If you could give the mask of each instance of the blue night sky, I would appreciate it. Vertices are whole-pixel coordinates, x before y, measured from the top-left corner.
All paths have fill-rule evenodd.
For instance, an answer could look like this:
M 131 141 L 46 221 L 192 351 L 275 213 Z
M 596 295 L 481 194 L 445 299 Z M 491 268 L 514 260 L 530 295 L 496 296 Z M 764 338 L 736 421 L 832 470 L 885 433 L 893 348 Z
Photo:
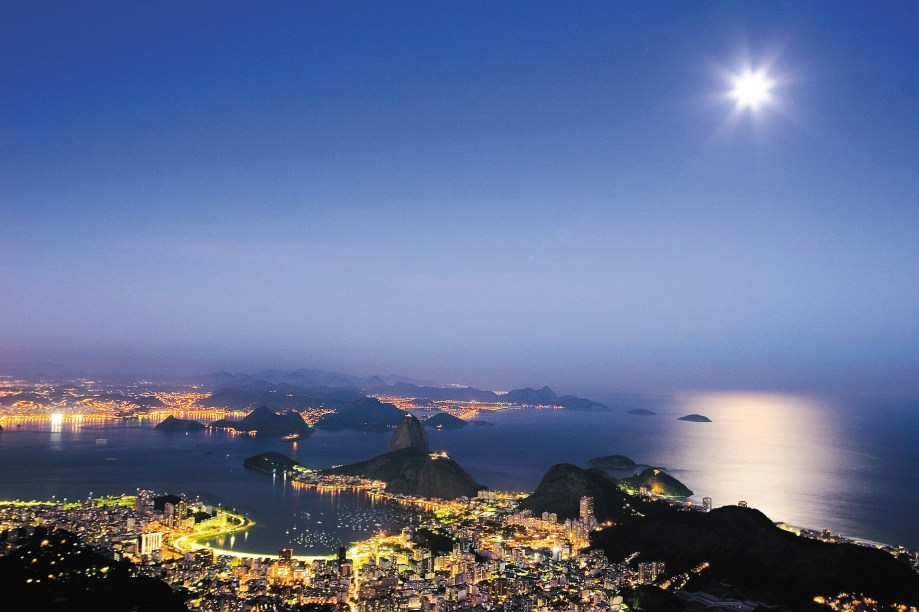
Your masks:
M 87 373 L 138 372 L 165 374 L 313 367 L 363 374 L 387 373 L 494 388 L 549 384 L 560 391 L 722 388 L 919 392 L 919 1 L 816 2 L 5 2 L 0 11 L 0 363 L 52 362 Z M 773 86 L 769 103 L 741 110 L 730 96 L 732 77 L 747 68 L 765 71 Z

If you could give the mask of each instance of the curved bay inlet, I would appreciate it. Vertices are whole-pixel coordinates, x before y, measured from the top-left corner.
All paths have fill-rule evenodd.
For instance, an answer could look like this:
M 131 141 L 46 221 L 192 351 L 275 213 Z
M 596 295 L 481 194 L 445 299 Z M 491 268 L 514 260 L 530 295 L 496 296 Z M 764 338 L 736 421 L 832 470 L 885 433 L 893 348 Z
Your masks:
M 659 400 L 611 400 L 609 412 L 582 412 L 534 408 L 483 413 L 476 417 L 495 426 L 428 431 L 432 449 L 445 450 L 478 481 L 496 490 L 533 490 L 549 466 L 566 461 L 584 466 L 591 457 L 623 453 L 639 463 L 663 467 L 694 491 L 692 501 L 711 496 L 714 507 L 746 501 L 777 521 L 889 544 L 919 548 L 919 525 L 912 519 L 919 500 L 919 449 L 914 444 L 919 428 L 909 415 L 919 409 L 915 402 L 844 403 L 787 395 L 740 393 L 706 393 Z M 129 421 L 93 425 L 24 423 L 0 431 L 0 499 L 71 499 L 135 492 L 138 488 L 181 495 L 232 508 L 253 518 L 256 525 L 246 532 L 211 540 L 211 544 L 245 553 L 275 555 L 281 547 L 293 546 L 295 554 L 328 554 L 353 541 L 418 520 L 416 510 L 353 492 L 327 493 L 294 487 L 280 478 L 242 468 L 246 456 L 276 450 L 313 469 L 359 461 L 388 450 L 389 433 L 318 432 L 298 442 L 205 431 L 186 433 L 154 431 L 154 423 Z M 691 412 L 706 415 L 711 423 L 684 422 L 677 418 Z M 635 407 L 649 408 L 655 415 L 630 414 Z

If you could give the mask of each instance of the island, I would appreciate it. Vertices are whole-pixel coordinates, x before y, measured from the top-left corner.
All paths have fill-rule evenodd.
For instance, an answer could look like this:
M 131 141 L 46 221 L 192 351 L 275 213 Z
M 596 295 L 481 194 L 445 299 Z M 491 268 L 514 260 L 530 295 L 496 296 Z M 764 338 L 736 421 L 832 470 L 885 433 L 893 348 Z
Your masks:
M 281 453 L 270 451 L 247 457 L 243 463 L 244 467 L 270 474 L 275 473 L 293 472 L 297 467 L 301 467 L 301 464 L 295 460 Z
M 633 469 L 639 467 L 643 467 L 643 465 L 635 463 L 631 458 L 621 455 L 614 454 L 606 456 L 592 458 L 586 462 L 590 465 L 606 469 L 623 470 Z
M 656 415 L 657 413 L 653 411 L 642 408 L 636 408 L 628 411 L 629 414 L 647 416 Z
M 690 414 L 678 418 L 678 420 L 692 422 L 713 422 L 709 418 L 703 415 L 695 414 Z
M 468 422 L 452 415 L 448 413 L 442 412 L 424 420 L 422 423 L 425 427 L 430 427 L 440 429 L 458 429 L 468 426 Z
M 155 430 L 166 431 L 197 431 L 206 429 L 205 425 L 195 420 L 185 419 L 181 419 L 170 415 L 154 427 Z

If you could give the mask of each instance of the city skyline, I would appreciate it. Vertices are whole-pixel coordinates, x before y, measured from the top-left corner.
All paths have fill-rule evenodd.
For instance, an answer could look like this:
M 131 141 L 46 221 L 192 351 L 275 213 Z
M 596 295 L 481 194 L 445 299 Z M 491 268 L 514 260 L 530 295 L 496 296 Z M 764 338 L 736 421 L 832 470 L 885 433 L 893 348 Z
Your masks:
M 483 3 L 280 3 L 269 10 L 238 3 L 79 6 L 49 2 L 0 8 L 0 156 L 0 224 L 5 230 L 0 250 L 0 368 L 48 362 L 79 374 L 197 375 L 216 371 L 315 368 L 365 375 L 398 374 L 427 381 L 503 389 L 547 385 L 558 391 L 589 394 L 723 388 L 919 395 L 919 199 L 919 35 L 919 3 L 809 3 Z

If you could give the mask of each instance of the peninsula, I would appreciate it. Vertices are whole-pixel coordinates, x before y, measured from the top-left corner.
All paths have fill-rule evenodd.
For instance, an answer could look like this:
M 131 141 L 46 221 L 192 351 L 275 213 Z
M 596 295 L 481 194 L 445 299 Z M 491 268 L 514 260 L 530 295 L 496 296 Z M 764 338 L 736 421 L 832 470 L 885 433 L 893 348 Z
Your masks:
M 692 496 L 694 492 L 677 479 L 658 468 L 648 467 L 638 474 L 619 480 L 620 487 L 634 494 L 644 490 L 652 494 L 664 497 L 677 498 L 684 498 Z
M 254 410 L 241 420 L 220 419 L 212 423 L 211 427 L 217 429 L 225 429 L 260 435 L 292 436 L 305 437 L 311 435 L 312 431 L 298 411 L 292 410 L 286 412 L 276 413 L 265 405 Z
M 486 487 L 478 483 L 457 463 L 447 456 L 446 452 L 430 452 L 426 433 L 421 422 L 411 414 L 406 414 L 396 429 L 391 439 L 389 452 L 361 462 L 324 470 L 325 474 L 355 476 L 386 482 L 385 491 L 392 493 L 449 500 L 461 497 L 473 497 Z

